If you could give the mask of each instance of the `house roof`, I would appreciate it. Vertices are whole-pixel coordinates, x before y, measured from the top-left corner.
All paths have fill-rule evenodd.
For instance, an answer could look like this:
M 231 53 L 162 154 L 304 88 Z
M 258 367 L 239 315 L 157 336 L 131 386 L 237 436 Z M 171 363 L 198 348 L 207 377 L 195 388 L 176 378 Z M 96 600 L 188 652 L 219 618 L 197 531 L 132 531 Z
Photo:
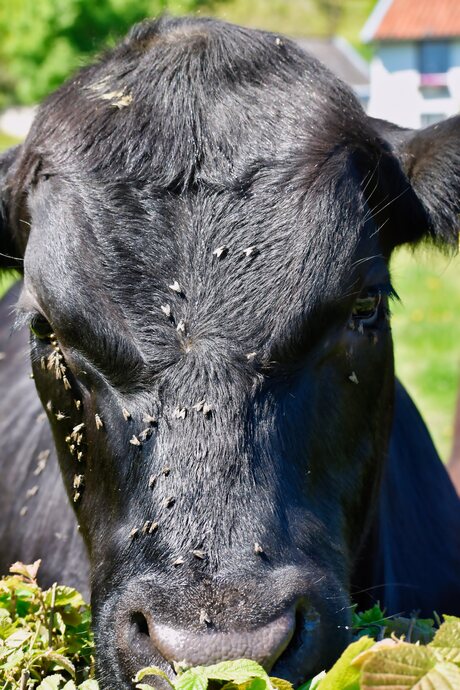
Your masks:
M 369 18 L 362 32 L 361 37 L 364 42 L 375 41 L 419 40 L 430 39 L 460 37 L 460 0 L 379 0 Z
M 304 50 L 314 56 L 330 69 L 334 74 L 353 87 L 366 87 L 369 83 L 369 69 L 365 60 L 355 51 L 353 47 L 340 37 L 328 38 L 297 38 L 293 39 L 296 44 Z

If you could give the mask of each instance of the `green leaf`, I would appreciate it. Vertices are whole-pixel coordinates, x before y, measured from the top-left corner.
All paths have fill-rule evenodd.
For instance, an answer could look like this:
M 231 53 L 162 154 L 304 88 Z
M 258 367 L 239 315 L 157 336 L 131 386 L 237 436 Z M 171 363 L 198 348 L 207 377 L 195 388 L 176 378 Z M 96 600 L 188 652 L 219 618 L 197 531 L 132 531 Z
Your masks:
M 361 637 L 355 642 L 349 645 L 345 650 L 339 659 L 317 686 L 317 690 L 359 690 L 359 682 L 360 670 L 350 664 L 361 653 L 368 649 L 375 644 L 374 640 L 368 637 Z
M 32 635 L 32 633 L 26 630 L 18 630 L 11 634 L 5 641 L 5 645 L 10 648 L 17 648 L 22 646 L 26 640 L 28 640 Z
M 51 662 L 52 662 L 66 671 L 75 679 L 75 667 L 73 663 L 68 658 L 63 655 L 53 651 L 47 652 L 43 655 Z
M 55 592 L 55 607 L 57 608 L 70 605 L 74 608 L 79 608 L 85 604 L 84 599 L 78 591 L 70 587 L 64 586 L 57 586 Z M 45 592 L 45 602 L 48 607 L 51 605 L 52 595 L 52 588 Z
M 136 688 L 139 690 L 155 690 L 155 688 L 149 684 L 139 683 L 140 684 L 136 684 Z
M 63 681 L 65 680 L 62 675 L 58 674 L 53 674 L 43 679 L 43 680 L 37 688 L 37 690 L 59 690 Z
M 99 690 L 99 687 L 97 681 L 93 679 L 88 679 L 83 682 L 78 686 L 78 690 Z
M 312 679 L 306 683 L 302 684 L 297 690 L 317 690 L 319 686 L 319 684 L 326 676 L 326 672 L 324 669 L 322 672 L 318 674 Z
M 36 581 L 37 573 L 41 563 L 40 559 L 31 564 L 27 565 L 21 562 L 17 562 L 12 565 L 9 569 L 11 573 L 20 575 L 28 580 Z
M 206 672 L 207 669 L 203 667 L 197 667 L 187 671 L 179 676 L 177 678 L 174 685 L 177 690 L 206 690 L 208 682 L 208 678 Z
M 63 687 L 62 690 L 76 690 L 76 686 L 73 680 L 69 680 Z
M 352 617 L 352 622 L 353 628 L 357 628 L 366 627 L 373 624 L 380 626 L 384 625 L 386 621 L 385 615 L 379 605 L 375 605 L 371 608 L 363 612 L 353 612 Z
M 392 648 L 382 649 L 372 656 L 363 666 L 361 677 L 361 690 L 413 690 L 460 690 L 460 670 L 454 664 L 437 660 L 435 655 L 429 648 L 403 643 Z
M 445 616 L 445 622 L 441 625 L 429 647 L 437 651 L 442 656 L 444 660 L 460 665 L 460 619 L 453 617 Z
M 418 619 L 402 617 L 396 617 L 387 621 L 385 628 L 386 636 L 393 633 L 399 638 L 404 635 L 406 641 L 413 643 L 419 641 L 426 644 L 432 641 L 435 631 L 433 627 L 434 621 L 430 619 Z
M 231 681 L 237 684 L 241 684 L 246 682 L 255 677 L 261 678 L 269 681 L 266 671 L 257 662 L 246 659 L 238 659 L 236 660 L 226 661 L 210 666 L 204 667 L 204 671 L 208 679 L 212 680 Z
M 254 677 L 242 684 L 237 684 L 233 686 L 238 690 L 271 690 L 271 684 L 269 678 Z
M 159 668 L 154 666 L 149 666 L 151 667 L 146 667 L 138 671 L 133 679 L 133 682 L 137 683 L 147 676 L 157 676 L 162 678 L 167 681 L 170 686 L 173 688 L 175 687 L 165 672 Z
M 293 690 L 293 685 L 289 682 L 283 679 L 282 679 L 275 677 L 270 677 L 270 682 L 273 687 L 277 690 Z

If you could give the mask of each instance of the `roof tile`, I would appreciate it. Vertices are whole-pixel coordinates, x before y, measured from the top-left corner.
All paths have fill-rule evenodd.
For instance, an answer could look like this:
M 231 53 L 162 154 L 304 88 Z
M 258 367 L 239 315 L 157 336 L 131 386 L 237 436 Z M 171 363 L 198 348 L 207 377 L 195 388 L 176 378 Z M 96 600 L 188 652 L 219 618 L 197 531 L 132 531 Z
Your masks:
M 373 36 L 373 40 L 416 40 L 434 38 L 460 37 L 460 0 L 393 0 L 390 6 L 378 26 Z

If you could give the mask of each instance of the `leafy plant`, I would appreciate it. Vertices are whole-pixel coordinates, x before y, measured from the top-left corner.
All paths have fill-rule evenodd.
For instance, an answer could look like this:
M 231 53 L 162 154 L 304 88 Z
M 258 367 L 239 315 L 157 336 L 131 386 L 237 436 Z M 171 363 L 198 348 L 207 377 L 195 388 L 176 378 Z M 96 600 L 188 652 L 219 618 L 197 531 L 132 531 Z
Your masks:
M 93 640 L 91 629 L 91 616 L 89 607 L 77 591 L 69 587 L 55 585 L 44 592 L 36 582 L 40 560 L 31 565 L 16 563 L 10 569 L 11 575 L 0 580 L 0 690 L 35 688 L 42 690 L 56 690 L 61 687 L 67 690 L 97 690 L 97 684 L 93 677 L 94 673 Z
M 40 560 L 31 565 L 13 564 L 10 575 L 0 580 L 0 690 L 99 690 L 94 676 L 94 650 L 89 607 L 75 589 L 56 585 L 44 592 L 36 582 Z M 429 619 L 390 617 L 377 605 L 365 612 L 353 612 L 354 639 L 333 667 L 302 685 L 299 690 L 460 690 L 460 619 L 445 615 L 443 623 Z M 174 690 L 265 690 L 293 690 L 292 685 L 284 680 L 269 676 L 259 664 L 246 658 L 207 666 L 188 668 L 177 665 L 175 679 L 171 680 L 160 668 L 150 667 L 140 670 L 133 680 L 133 686 L 140 690 L 154 690 L 156 677 L 160 677 Z

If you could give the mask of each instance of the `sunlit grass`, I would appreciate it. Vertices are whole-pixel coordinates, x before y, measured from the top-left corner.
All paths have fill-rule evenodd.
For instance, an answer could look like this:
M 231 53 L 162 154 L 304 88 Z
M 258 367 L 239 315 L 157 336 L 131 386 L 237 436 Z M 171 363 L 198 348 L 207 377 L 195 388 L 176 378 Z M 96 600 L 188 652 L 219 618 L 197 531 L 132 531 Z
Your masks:
M 253 0 L 249 2 L 245 0 L 224 0 L 211 9 L 212 13 L 222 18 L 239 24 L 281 33 L 292 36 L 327 36 L 330 31 L 326 15 L 318 9 L 318 3 L 313 0 Z M 359 48 L 359 34 L 372 10 L 376 0 L 348 0 L 343 6 L 343 11 L 335 32 L 348 39 Z
M 20 143 L 20 139 L 11 136 L 0 130 L 0 152 L 3 150 Z
M 397 373 L 410 392 L 427 422 L 436 445 L 443 459 L 447 459 L 452 439 L 453 415 L 460 372 L 460 256 L 448 257 L 433 250 L 421 249 L 413 253 L 404 249 L 396 254 L 392 267 L 393 283 L 401 299 L 401 303 L 394 303 L 392 320 L 394 336 L 396 367 Z

